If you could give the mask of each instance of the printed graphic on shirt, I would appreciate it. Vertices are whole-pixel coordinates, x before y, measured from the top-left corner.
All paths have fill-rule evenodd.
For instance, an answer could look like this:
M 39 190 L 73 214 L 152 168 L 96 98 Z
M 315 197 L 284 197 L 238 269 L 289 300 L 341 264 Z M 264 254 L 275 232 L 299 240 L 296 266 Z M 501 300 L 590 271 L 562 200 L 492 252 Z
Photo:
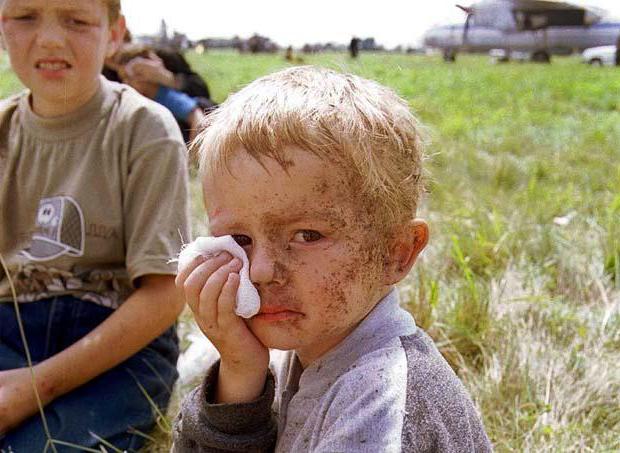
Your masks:
M 75 200 L 67 195 L 40 199 L 36 220 L 36 226 L 30 246 L 20 252 L 32 261 L 48 261 L 63 255 L 75 256 L 82 256 L 84 251 L 85 233 L 83 212 Z

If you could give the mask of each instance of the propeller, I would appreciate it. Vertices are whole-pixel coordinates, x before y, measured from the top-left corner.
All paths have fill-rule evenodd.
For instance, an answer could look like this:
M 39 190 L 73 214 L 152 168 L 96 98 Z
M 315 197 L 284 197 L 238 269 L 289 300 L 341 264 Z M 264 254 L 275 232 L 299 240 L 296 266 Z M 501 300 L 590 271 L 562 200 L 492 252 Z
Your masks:
M 468 14 L 472 14 L 473 12 L 473 8 L 464 6 L 457 4 L 455 6 L 463 11 Z

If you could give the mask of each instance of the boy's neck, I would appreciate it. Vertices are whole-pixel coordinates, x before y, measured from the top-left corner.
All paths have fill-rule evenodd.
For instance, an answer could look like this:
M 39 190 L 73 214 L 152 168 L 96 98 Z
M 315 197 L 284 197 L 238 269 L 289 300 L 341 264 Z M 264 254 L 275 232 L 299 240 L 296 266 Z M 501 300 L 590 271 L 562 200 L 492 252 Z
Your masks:
M 61 117 L 76 111 L 88 103 L 98 92 L 101 82 L 99 77 L 96 82 L 86 89 L 80 92 L 80 94 L 74 98 L 61 101 L 48 100 L 42 96 L 38 96 L 31 92 L 30 101 L 31 107 L 34 113 L 40 117 L 47 118 Z

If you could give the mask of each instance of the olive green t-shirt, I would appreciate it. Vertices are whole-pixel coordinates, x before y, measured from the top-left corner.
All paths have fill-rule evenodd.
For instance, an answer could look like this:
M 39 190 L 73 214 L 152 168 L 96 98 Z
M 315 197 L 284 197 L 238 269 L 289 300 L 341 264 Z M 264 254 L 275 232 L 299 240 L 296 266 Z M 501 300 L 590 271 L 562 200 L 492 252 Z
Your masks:
M 175 119 L 165 108 L 145 98 L 127 86 L 101 79 L 100 90 L 88 103 L 68 115 L 55 118 L 41 118 L 31 110 L 28 91 L 0 103 L 0 251 L 7 262 L 20 302 L 29 302 L 67 293 L 111 308 L 117 308 L 135 288 L 136 279 L 147 274 L 175 274 L 176 266 L 168 261 L 176 256 L 183 241 L 190 241 L 186 149 Z M 12 299 L 8 279 L 0 267 L 0 301 Z

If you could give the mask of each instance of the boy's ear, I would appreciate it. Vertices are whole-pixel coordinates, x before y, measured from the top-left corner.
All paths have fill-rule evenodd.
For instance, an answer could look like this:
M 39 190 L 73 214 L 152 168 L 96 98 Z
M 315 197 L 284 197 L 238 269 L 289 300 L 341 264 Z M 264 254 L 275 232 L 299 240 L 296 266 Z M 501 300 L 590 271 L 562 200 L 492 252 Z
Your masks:
M 429 233 L 429 229 L 427 223 L 421 219 L 414 219 L 403 226 L 395 232 L 390 244 L 388 260 L 386 263 L 385 274 L 385 285 L 390 285 L 395 284 L 405 278 L 413 266 L 418 256 L 428 243 Z
M 120 15 L 118 19 L 114 23 L 110 24 L 109 31 L 110 34 L 108 42 L 108 46 L 106 52 L 106 58 L 110 58 L 117 52 L 121 45 L 122 45 L 126 30 L 126 21 L 124 16 Z

